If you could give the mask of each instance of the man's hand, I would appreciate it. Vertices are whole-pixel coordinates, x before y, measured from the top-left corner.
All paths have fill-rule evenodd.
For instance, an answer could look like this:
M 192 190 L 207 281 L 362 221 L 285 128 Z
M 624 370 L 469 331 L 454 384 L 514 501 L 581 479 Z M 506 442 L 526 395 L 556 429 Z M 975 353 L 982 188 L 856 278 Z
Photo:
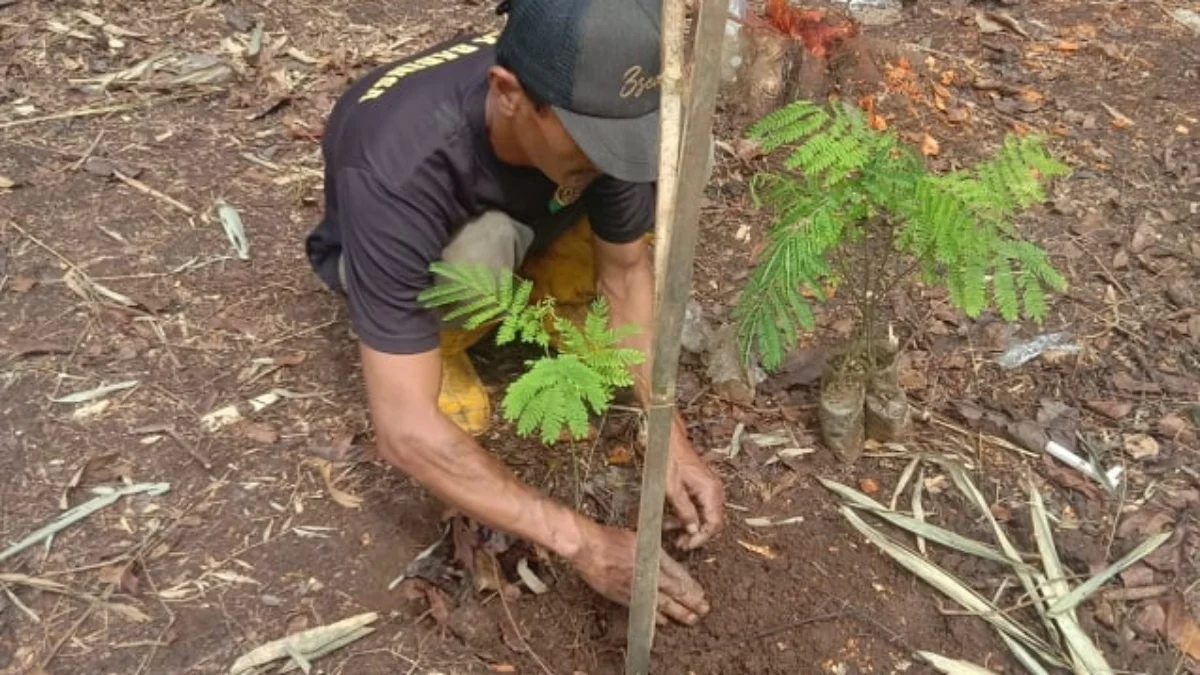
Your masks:
M 696 452 L 687 437 L 681 422 L 678 417 L 673 425 L 670 446 L 670 457 L 666 487 L 667 499 L 685 531 L 676 541 L 676 545 L 685 550 L 692 550 L 706 543 L 722 529 L 724 522 L 724 493 L 722 481 Z
M 597 282 L 597 287 L 610 303 L 610 322 L 612 326 L 635 325 L 642 330 L 624 340 L 623 346 L 639 350 L 648 357 L 633 369 L 635 393 L 644 405 L 649 403 L 649 377 L 651 365 L 654 286 L 652 264 L 645 242 L 639 241 L 623 244 L 611 244 L 594 238 Z M 668 501 L 686 533 L 678 539 L 678 546 L 687 549 L 699 547 L 711 539 L 723 527 L 724 513 L 723 487 L 718 477 L 697 454 L 689 440 L 681 417 L 676 413 L 671 432 L 667 492 Z
M 596 592 L 612 601 L 629 606 L 632 591 L 636 545 L 636 534 L 628 530 L 597 525 L 584 532 L 583 547 L 570 560 L 582 577 Z M 686 625 L 693 625 L 710 610 L 702 588 L 681 565 L 661 551 L 657 612 L 660 625 L 670 619 Z

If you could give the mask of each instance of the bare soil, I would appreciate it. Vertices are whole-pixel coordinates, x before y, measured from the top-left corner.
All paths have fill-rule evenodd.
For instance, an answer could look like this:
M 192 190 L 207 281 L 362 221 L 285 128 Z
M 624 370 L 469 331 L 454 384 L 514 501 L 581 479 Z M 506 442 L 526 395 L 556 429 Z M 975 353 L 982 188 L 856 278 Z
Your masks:
M 599 599 L 558 561 L 539 569 L 551 592 L 512 598 L 469 592 L 448 599 L 445 613 L 388 585 L 441 531 L 442 506 L 412 482 L 371 458 L 371 432 L 345 309 L 310 273 L 301 242 L 321 213 L 321 123 L 340 90 L 366 69 L 444 38 L 497 23 L 489 3 L 0 1 L 0 542 L 15 542 L 104 484 L 168 482 L 166 495 L 128 497 L 0 567 L 0 673 L 224 673 L 239 655 L 268 640 L 370 610 L 382 614 L 374 634 L 314 664 L 324 673 L 622 672 L 625 612 Z M 891 300 L 904 352 L 901 379 L 922 418 L 906 448 L 966 459 L 998 518 L 1032 551 L 1022 479 L 1032 475 L 1051 508 L 1065 564 L 1080 578 L 1097 571 L 1152 533 L 1171 526 L 1176 536 L 1079 610 L 1085 628 L 1122 673 L 1200 672 L 1178 649 L 1180 633 L 1200 612 L 1195 522 L 1200 493 L 1195 466 L 1200 402 L 1200 228 L 1200 111 L 1190 95 L 1200 83 L 1200 37 L 1170 15 L 1185 3 L 918 3 L 894 25 L 865 29 L 869 38 L 909 50 L 908 66 L 878 64 L 894 91 L 879 104 L 890 125 L 915 143 L 936 139 L 939 169 L 975 160 L 1012 130 L 1045 132 L 1075 173 L 1021 223 L 1072 281 L 1044 327 L 962 317 L 932 288 L 900 289 Z M 679 398 L 699 449 L 727 448 L 738 424 L 748 433 L 789 433 L 815 454 L 768 465 L 771 450 L 750 444 L 735 458 L 709 454 L 728 485 L 730 527 L 712 546 L 683 559 L 708 590 L 715 610 L 699 627 L 659 630 L 656 673 L 926 673 L 914 651 L 929 650 L 1009 673 L 1021 672 L 992 628 L 958 609 L 854 533 L 816 477 L 830 478 L 889 499 L 909 458 L 879 448 L 848 468 L 817 442 L 813 348 L 834 345 L 847 334 L 847 308 L 837 301 L 822 310 L 808 347 L 760 386 L 754 405 L 735 405 L 714 394 L 696 357 L 686 354 Z M 499 420 L 485 443 L 528 481 L 606 521 L 631 523 L 636 497 L 637 418 L 619 409 L 600 421 L 593 441 L 551 450 L 514 436 Z M 765 164 L 737 141 L 743 125 L 727 99 L 718 114 L 719 160 L 704 208 L 695 289 L 707 315 L 720 320 L 735 300 L 768 220 L 750 202 L 745 180 Z M 1110 498 L 1058 463 L 1012 450 L 1015 422 L 1029 422 L 1082 454 L 1087 446 L 1126 468 L 1126 489 Z M 989 528 L 934 469 L 925 476 L 929 519 L 963 534 L 991 542 Z M 205 55 L 206 83 L 180 84 L 168 70 L 99 91 L 87 85 L 160 53 Z M 1050 331 L 1067 331 L 1080 353 L 1052 354 L 1008 371 L 993 359 L 1012 345 Z M 999 588 L 998 570 L 931 545 L 930 556 L 990 598 Z M 205 431 L 203 414 L 280 388 L 289 395 L 235 425 Z M 484 347 L 475 356 L 494 394 L 520 366 L 521 354 Z M 213 209 L 218 199 L 238 209 L 250 240 L 250 260 L 238 260 Z M 254 20 L 266 27 L 265 51 L 253 67 L 227 47 L 247 44 Z M 74 404 L 51 399 L 130 380 L 138 384 L 100 400 Z M 1019 29 L 976 21 L 976 12 L 1008 12 Z M 804 520 L 770 529 L 745 523 L 761 516 Z M 62 593 L 30 586 L 30 578 L 64 584 Z

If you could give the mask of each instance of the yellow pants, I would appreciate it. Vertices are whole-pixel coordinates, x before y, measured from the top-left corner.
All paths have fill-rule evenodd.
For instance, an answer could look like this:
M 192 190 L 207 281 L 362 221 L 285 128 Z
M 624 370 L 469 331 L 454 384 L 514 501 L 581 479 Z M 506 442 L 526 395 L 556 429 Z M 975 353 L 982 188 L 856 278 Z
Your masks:
M 533 239 L 533 231 L 502 213 L 488 212 L 464 226 L 445 250 L 443 257 L 446 262 L 484 264 L 496 269 L 516 269 L 518 274 L 534 283 L 531 300 L 535 302 L 553 296 L 558 315 L 574 320 L 581 319 L 596 294 L 592 235 L 589 220 L 584 216 L 540 252 L 526 256 Z M 487 430 L 491 417 L 490 399 L 466 351 L 490 332 L 494 324 L 468 331 L 456 326 L 444 325 L 441 336 L 443 374 L 439 398 L 439 408 L 465 431 L 477 436 Z

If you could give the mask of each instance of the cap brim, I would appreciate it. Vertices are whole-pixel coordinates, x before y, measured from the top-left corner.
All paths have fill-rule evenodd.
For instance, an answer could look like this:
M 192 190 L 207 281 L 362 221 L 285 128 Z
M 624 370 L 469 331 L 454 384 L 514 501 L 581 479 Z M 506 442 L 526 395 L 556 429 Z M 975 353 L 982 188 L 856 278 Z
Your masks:
M 658 149 L 659 117 L 657 111 L 635 118 L 604 118 L 581 115 L 558 107 L 553 107 L 570 136 L 599 170 L 618 179 L 633 182 L 651 182 L 657 180 L 658 168 Z

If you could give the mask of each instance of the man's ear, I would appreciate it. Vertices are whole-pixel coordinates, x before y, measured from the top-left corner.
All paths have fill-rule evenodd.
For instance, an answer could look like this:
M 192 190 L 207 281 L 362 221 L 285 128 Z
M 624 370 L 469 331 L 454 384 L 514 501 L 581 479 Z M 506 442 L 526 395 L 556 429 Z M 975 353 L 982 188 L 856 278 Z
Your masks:
M 511 117 L 517 112 L 525 95 L 523 90 L 514 73 L 500 66 L 492 66 L 488 72 L 489 88 L 499 110 L 504 116 Z

